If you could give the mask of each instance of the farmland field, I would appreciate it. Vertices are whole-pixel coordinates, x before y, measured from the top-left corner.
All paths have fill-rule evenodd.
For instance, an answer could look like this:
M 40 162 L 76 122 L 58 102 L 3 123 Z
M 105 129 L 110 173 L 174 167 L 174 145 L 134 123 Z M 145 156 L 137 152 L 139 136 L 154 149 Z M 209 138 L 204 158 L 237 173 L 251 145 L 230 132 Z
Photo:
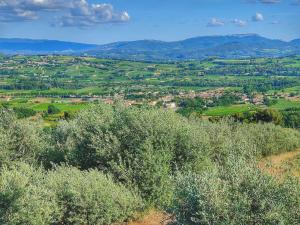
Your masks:
M 194 196 L 203 196 L 202 202 L 211 203 L 216 198 L 236 215 L 236 196 L 245 196 L 243 189 L 246 185 L 249 200 L 255 198 L 258 184 L 265 192 L 276 190 L 271 194 L 254 200 L 264 206 L 264 197 L 271 203 L 283 196 L 286 201 L 281 206 L 290 211 L 280 216 L 287 221 L 297 216 L 299 207 L 289 205 L 299 194 L 294 184 L 281 182 L 291 175 L 298 181 L 300 162 L 297 150 L 300 146 L 300 81 L 299 56 L 284 57 L 279 59 L 258 58 L 254 59 L 209 59 L 194 61 L 165 63 L 159 62 L 141 62 L 69 56 L 5 56 L 0 59 L 0 142 L 5 150 L 1 157 L 3 165 L 12 162 L 19 166 L 0 173 L 1 180 L 7 181 L 17 175 L 37 185 L 31 188 L 44 191 L 43 198 L 38 190 L 34 192 L 35 199 L 42 199 L 46 196 L 47 203 L 78 205 L 77 198 L 83 203 L 75 216 L 86 213 L 86 208 L 92 209 L 89 215 L 99 215 L 98 208 L 87 204 L 99 204 L 105 209 L 113 206 L 113 211 L 104 213 L 110 221 L 116 217 L 115 221 L 135 220 L 129 224 L 168 223 L 173 218 L 163 210 L 179 215 L 186 214 L 182 202 L 191 205 L 198 201 Z M 128 214 L 123 218 L 120 213 L 124 207 L 128 207 Z M 30 167 L 32 163 L 42 167 L 41 172 Z M 238 189 L 230 182 L 233 178 L 240 185 Z M 262 165 L 258 161 L 263 159 L 269 161 Z M 208 195 L 200 195 L 204 189 Z M 114 201 L 116 190 L 118 201 Z M 106 177 L 106 172 L 114 178 Z M 63 200 L 55 200 L 63 195 Z M 26 195 L 21 197 L 24 203 Z M 271 213 L 277 209 L 270 208 Z M 60 186 L 67 184 L 68 188 Z M 224 201 L 224 191 L 227 197 Z M 52 195 L 58 196 L 53 200 Z M 74 195 L 74 199 L 67 199 Z
M 61 112 L 55 117 L 59 119 L 63 112 L 76 112 L 84 108 L 90 103 L 102 101 L 111 104 L 117 101 L 121 101 L 128 105 L 153 105 L 180 108 L 185 104 L 185 99 L 202 98 L 204 102 L 196 107 L 185 106 L 187 110 L 183 109 L 186 115 L 193 111 L 202 111 L 202 116 L 226 116 L 253 111 L 266 107 L 266 99 L 273 104 L 267 104 L 271 109 L 282 110 L 293 108 L 300 108 L 300 98 L 299 94 L 300 80 L 300 72 L 297 66 L 299 62 L 298 56 L 275 59 L 262 58 L 256 59 L 207 59 L 199 61 L 176 62 L 168 63 L 146 62 L 137 62 L 121 60 L 113 60 L 88 57 L 58 56 L 14 56 L 10 57 L 1 57 L 0 62 L 0 100 L 1 104 L 11 108 L 24 108 L 31 109 L 39 113 L 47 112 L 49 106 L 54 105 Z M 218 100 L 221 96 L 230 94 L 237 97 L 222 100 Z
M 223 106 L 213 107 L 204 112 L 204 115 L 209 116 L 221 116 L 232 115 L 237 113 L 241 113 L 254 110 L 255 108 L 255 107 L 249 104 L 242 104 L 244 105 L 239 105 Z

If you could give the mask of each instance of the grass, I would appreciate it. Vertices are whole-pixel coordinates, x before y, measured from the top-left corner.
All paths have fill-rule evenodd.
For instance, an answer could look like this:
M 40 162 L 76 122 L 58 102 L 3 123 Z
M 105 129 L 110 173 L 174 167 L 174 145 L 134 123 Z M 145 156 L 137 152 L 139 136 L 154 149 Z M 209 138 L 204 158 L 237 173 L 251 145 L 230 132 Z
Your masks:
M 296 92 L 300 92 L 300 86 L 294 86 L 294 87 L 283 89 L 283 92 L 287 93 Z
M 284 110 L 290 108 L 300 108 L 300 101 L 292 101 L 283 99 L 279 99 L 281 100 L 278 100 L 278 102 L 270 107 L 271 108 L 279 110 Z
M 36 103 L 38 104 L 33 103 L 33 105 L 31 105 L 28 107 L 36 111 L 47 111 L 49 105 L 53 105 L 59 109 L 61 111 L 77 111 L 86 108 L 87 104 L 83 103 L 78 103 L 74 104 L 70 103 Z
M 29 101 L 28 99 L 15 99 L 9 102 L 8 103 L 10 108 L 27 108 L 32 109 L 41 115 L 43 115 L 44 125 L 46 127 L 50 127 L 55 126 L 60 119 L 64 116 L 64 112 L 67 112 L 72 114 L 72 115 L 79 111 L 88 107 L 89 103 L 85 102 L 80 102 L 76 103 L 70 102 L 60 102 L 62 103 L 52 102 L 54 100 L 50 98 L 45 98 L 43 99 L 39 99 L 40 102 L 34 102 L 34 98 Z M 50 115 L 46 114 L 49 105 L 53 105 L 60 110 L 60 112 L 56 114 L 52 114 Z M 0 105 L 4 103 L 0 101 Z
M 254 110 L 255 108 L 255 106 L 247 104 L 240 104 L 240 105 L 222 106 L 221 106 L 210 108 L 206 111 L 205 110 L 204 115 L 209 116 L 223 116 L 232 115 L 238 113 L 242 113 L 250 110 Z
M 293 174 L 294 175 L 298 177 L 300 177 L 300 157 L 299 155 L 291 161 L 291 165 Z
M 260 162 L 259 167 L 264 171 L 270 174 L 280 178 L 280 177 L 288 175 L 292 175 L 296 177 L 300 177 L 300 149 L 297 149 L 297 150 L 289 152 L 284 152 L 280 154 L 270 156 L 264 159 Z

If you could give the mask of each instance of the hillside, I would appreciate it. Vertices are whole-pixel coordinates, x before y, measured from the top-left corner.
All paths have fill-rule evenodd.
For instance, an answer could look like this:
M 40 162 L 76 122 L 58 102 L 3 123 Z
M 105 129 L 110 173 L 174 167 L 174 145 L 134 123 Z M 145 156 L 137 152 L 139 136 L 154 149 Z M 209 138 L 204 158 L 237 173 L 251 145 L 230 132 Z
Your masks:
M 85 44 L 79 43 L 69 42 L 50 40 L 42 40 L 20 39 L 10 39 L 0 38 L 0 52 L 7 54 L 26 54 L 24 55 L 33 54 L 45 54 L 52 53 L 50 54 L 58 53 L 56 54 L 76 53 L 88 50 L 96 47 L 96 45 Z
M 299 50 L 299 43 L 297 40 L 290 42 L 286 42 L 279 40 L 268 39 L 255 34 L 250 34 L 246 35 L 213 36 L 198 37 L 174 42 L 166 42 L 146 40 L 142 41 L 124 42 L 119 42 L 101 46 L 88 52 L 91 54 L 103 57 L 118 58 L 129 58 L 139 60 L 153 60 L 157 59 L 162 60 L 177 60 L 200 59 L 212 56 L 217 56 L 223 58 L 257 57 L 274 57 L 297 53 Z
M 241 34 L 243 35 L 211 36 L 196 37 L 180 41 L 168 42 L 153 40 L 142 40 L 126 42 L 119 42 L 102 45 L 96 45 L 67 42 L 44 40 L 12 39 L 0 39 L 0 52 L 7 54 L 70 54 L 83 54 L 106 58 L 112 58 L 136 60 L 182 60 L 201 59 L 214 56 L 222 58 L 260 57 L 278 57 L 300 53 L 300 47 L 299 38 L 290 42 L 270 39 L 254 34 Z

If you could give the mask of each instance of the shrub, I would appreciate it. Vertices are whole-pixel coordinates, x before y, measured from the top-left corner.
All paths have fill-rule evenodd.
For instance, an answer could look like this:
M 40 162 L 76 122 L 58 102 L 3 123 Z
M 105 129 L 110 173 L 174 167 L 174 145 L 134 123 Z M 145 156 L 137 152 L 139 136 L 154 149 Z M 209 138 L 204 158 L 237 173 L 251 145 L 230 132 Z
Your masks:
M 68 122 L 62 122 L 58 127 L 55 134 L 58 152 L 65 152 L 66 156 L 67 162 L 83 169 L 96 168 L 112 173 L 119 180 L 131 187 L 138 187 L 143 197 L 152 203 L 154 202 L 159 204 L 167 202 L 170 196 L 170 176 L 176 169 L 186 169 L 201 166 L 201 162 L 207 159 L 206 143 L 207 139 L 205 132 L 198 129 L 197 124 L 193 125 L 188 123 L 187 120 L 172 112 L 161 110 L 150 110 L 133 108 L 127 109 L 120 107 L 114 109 L 109 106 L 100 105 L 81 112 L 75 120 Z
M 18 166 L 14 166 L 11 168 L 4 167 L 1 171 L 0 178 L 0 224 L 15 225 L 23 224 L 30 225 L 49 225 L 56 222 L 55 218 L 59 217 L 59 211 L 58 206 L 54 200 L 54 194 L 51 189 L 46 189 L 43 182 L 44 175 L 42 171 L 24 164 L 19 164 Z
M 138 196 L 129 191 L 122 185 L 114 183 L 111 177 L 107 176 L 96 170 L 84 171 L 69 167 L 60 167 L 55 170 L 48 173 L 46 180 L 47 188 L 55 192 L 57 202 L 61 210 L 62 216 L 60 219 L 59 224 L 74 225 L 83 225 L 96 224 L 103 225 L 123 222 L 133 217 L 135 212 L 141 209 L 142 205 L 141 200 Z
M 36 115 L 38 113 L 34 110 L 29 108 L 19 107 L 14 107 L 13 110 L 15 113 L 18 119 L 19 117 L 19 119 L 31 117 Z
M 249 136 L 256 145 L 258 152 L 257 156 L 266 156 L 283 152 L 288 151 L 294 150 L 300 146 L 300 133 L 296 130 L 285 128 L 280 127 L 273 124 L 248 124 L 250 125 L 241 126 L 238 130 L 242 133 Z
M 0 132 L 1 136 L 0 141 L 0 146 L 1 150 L 0 157 L 0 164 L 7 163 L 13 161 L 26 161 L 31 163 L 35 163 L 41 152 L 48 148 L 47 138 L 43 131 L 42 126 L 38 123 L 26 120 L 17 120 L 15 116 L 11 111 L 5 110 L 0 110 Z
M 283 122 L 283 117 L 282 113 L 276 110 L 272 109 L 262 109 L 264 110 L 259 110 L 255 113 L 254 118 L 254 119 L 257 123 L 259 121 L 266 122 L 272 122 L 277 125 L 281 125 Z
M 119 106 L 115 108 L 105 105 L 96 105 L 79 113 L 75 120 L 60 122 L 55 131 L 54 140 L 57 154 L 50 154 L 59 156 L 57 163 L 64 162 L 82 169 L 96 168 L 102 171 L 113 174 L 114 178 L 132 188 L 138 188 L 142 196 L 151 204 L 161 205 L 169 203 L 172 192 L 171 176 L 178 171 L 192 171 L 197 172 L 207 169 L 215 163 L 225 165 L 229 156 L 233 153 L 242 158 L 252 159 L 265 155 L 273 154 L 282 151 L 294 149 L 300 145 L 300 134 L 296 131 L 287 130 L 273 124 L 242 124 L 227 120 L 223 120 L 217 123 L 212 123 L 194 118 L 187 119 L 173 112 L 163 110 L 139 108 L 126 108 Z
M 299 224 L 300 218 L 300 194 L 299 183 L 291 182 L 280 183 L 270 176 L 262 174 L 256 167 L 247 166 L 245 163 L 240 164 L 236 160 L 229 167 L 206 172 L 198 175 L 194 174 L 182 175 L 178 176 L 171 212 L 175 215 L 176 219 L 173 224 L 182 225 L 207 225 L 211 224 L 218 225 L 253 224 L 261 225 L 288 224 L 294 225 Z M 232 165 L 237 162 L 238 166 Z
M 47 111 L 48 114 L 53 115 L 51 114 L 56 114 L 60 113 L 60 109 L 58 108 L 54 105 L 49 105 Z
M 110 177 L 102 174 L 101 172 L 94 170 L 82 172 L 77 169 L 69 167 L 60 167 L 48 173 L 40 169 L 34 168 L 25 164 L 17 164 L 16 166 L 6 167 L 2 168 L 0 175 L 0 224 L 17 225 L 23 224 L 30 225 L 83 225 L 98 224 L 96 225 L 119 224 L 128 220 L 134 216 L 134 213 L 141 209 L 142 205 L 140 198 L 128 190 L 122 185 L 114 183 Z

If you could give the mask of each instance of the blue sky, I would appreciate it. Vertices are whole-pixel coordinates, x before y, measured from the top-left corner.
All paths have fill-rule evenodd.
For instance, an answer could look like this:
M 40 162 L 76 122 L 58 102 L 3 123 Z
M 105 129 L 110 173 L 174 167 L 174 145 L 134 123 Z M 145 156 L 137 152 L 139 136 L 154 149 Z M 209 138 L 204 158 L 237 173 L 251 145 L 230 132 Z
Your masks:
M 290 40 L 300 37 L 300 0 L 172 0 L 109 0 L 105 1 L 99 0 L 0 0 L 0 37 L 10 37 L 44 39 L 52 39 L 100 44 L 118 41 L 145 39 L 154 39 L 168 41 L 185 39 L 191 37 L 209 35 L 219 35 L 249 33 L 255 33 L 272 38 Z

